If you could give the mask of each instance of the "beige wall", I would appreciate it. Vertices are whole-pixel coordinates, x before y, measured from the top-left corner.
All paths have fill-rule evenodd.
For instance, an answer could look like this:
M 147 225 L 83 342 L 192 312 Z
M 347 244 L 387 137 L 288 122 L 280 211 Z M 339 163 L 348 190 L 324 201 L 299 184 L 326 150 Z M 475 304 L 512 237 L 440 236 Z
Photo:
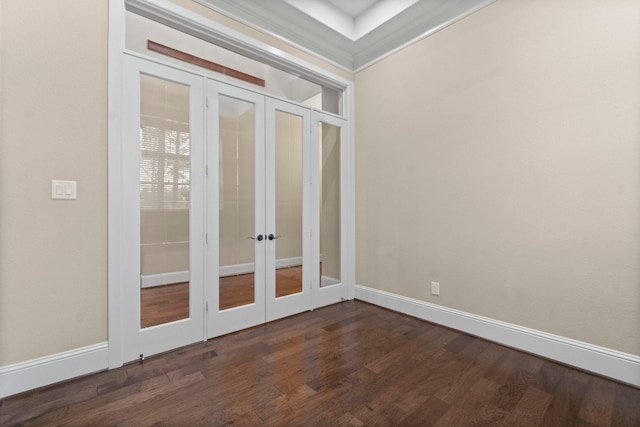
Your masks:
M 357 280 L 359 284 L 626 352 L 640 355 L 640 3 L 634 0 L 502 0 L 364 70 L 356 75 L 357 241 Z M 441 282 L 441 297 L 430 296 L 428 284 L 433 280 Z
M 69 1 L 2 0 L 1 28 L 2 58 L 0 97 L 2 105 L 0 145 L 0 366 L 106 341 L 107 335 L 107 1 Z M 50 179 L 77 180 L 78 199 L 74 201 L 51 200 Z

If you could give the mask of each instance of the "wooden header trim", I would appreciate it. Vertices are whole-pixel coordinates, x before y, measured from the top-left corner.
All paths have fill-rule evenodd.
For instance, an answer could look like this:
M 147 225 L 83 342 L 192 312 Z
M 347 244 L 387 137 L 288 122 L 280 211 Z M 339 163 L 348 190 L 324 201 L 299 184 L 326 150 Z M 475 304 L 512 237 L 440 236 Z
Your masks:
M 147 40 L 147 48 L 152 51 L 189 63 L 214 71 L 243 81 L 263 87 L 265 87 L 265 80 L 256 77 L 228 67 L 204 59 L 178 50 L 150 40 Z

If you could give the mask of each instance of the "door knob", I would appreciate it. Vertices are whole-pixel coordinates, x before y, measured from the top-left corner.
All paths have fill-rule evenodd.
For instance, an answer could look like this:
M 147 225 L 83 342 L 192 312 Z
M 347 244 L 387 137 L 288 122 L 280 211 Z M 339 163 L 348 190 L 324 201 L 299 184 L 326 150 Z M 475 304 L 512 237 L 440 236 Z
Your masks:
M 248 239 L 251 239 L 261 241 L 265 238 L 264 237 L 262 234 L 260 234 L 256 237 L 248 237 Z
M 275 236 L 273 234 L 269 234 L 268 237 L 269 240 L 274 240 L 280 237 L 279 235 Z

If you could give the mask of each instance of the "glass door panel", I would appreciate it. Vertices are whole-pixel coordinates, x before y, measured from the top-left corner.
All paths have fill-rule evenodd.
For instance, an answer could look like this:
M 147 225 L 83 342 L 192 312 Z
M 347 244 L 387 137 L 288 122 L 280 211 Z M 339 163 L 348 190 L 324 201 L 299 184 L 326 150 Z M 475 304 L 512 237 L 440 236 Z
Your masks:
M 319 127 L 320 140 L 319 145 L 319 152 L 320 166 L 319 170 L 320 224 L 320 287 L 335 285 L 341 283 L 341 171 L 341 128 L 332 124 L 320 122 Z
M 302 255 L 303 244 L 302 209 L 303 184 L 302 169 L 303 162 L 302 151 L 303 146 L 302 137 L 302 117 L 282 111 L 275 111 L 275 189 L 276 225 L 275 248 L 276 254 L 275 297 L 281 297 L 302 292 L 302 274 L 303 270 Z
M 140 202 L 140 276 L 141 324 L 142 328 L 189 318 L 189 235 L 190 157 L 189 86 L 148 75 L 140 75 L 140 157 L 139 174 Z
M 219 207 L 219 311 L 231 308 L 255 303 L 255 247 L 254 243 L 255 235 L 255 133 L 254 125 L 255 107 L 252 103 L 220 94 L 219 101 Z

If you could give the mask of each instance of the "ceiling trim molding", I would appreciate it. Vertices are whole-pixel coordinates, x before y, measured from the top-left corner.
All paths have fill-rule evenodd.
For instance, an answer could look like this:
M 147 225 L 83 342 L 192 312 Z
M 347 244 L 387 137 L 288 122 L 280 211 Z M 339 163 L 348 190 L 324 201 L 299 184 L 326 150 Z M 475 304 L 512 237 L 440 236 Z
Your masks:
M 427 10 L 420 4 L 416 5 L 417 12 L 430 16 L 403 28 L 404 32 L 402 36 L 394 37 L 394 33 L 398 25 L 403 23 L 396 23 L 391 27 L 382 28 L 378 34 L 371 40 L 367 40 L 361 44 L 357 40 L 354 56 L 354 73 L 362 70 L 418 41 L 430 36 L 448 27 L 497 1 L 498 0 L 473 0 L 472 2 L 466 1 L 458 1 L 456 6 L 449 9 L 442 7 L 432 10 Z M 468 3 L 476 3 L 473 7 Z M 449 1 L 450 6 L 455 2 Z
M 402 11 L 354 41 L 289 4 L 287 0 L 265 2 L 253 0 L 192 0 L 202 5 L 262 32 L 268 34 L 321 58 L 350 72 L 356 72 L 368 66 L 406 46 L 432 34 L 462 19 L 497 0 L 418 0 Z
M 320 58 L 349 72 L 353 72 L 353 53 L 343 48 L 352 44 L 351 40 L 312 18 L 303 12 L 283 2 L 270 2 L 268 7 L 245 0 L 193 0 L 193 1 L 261 32 L 274 37 L 304 51 Z

